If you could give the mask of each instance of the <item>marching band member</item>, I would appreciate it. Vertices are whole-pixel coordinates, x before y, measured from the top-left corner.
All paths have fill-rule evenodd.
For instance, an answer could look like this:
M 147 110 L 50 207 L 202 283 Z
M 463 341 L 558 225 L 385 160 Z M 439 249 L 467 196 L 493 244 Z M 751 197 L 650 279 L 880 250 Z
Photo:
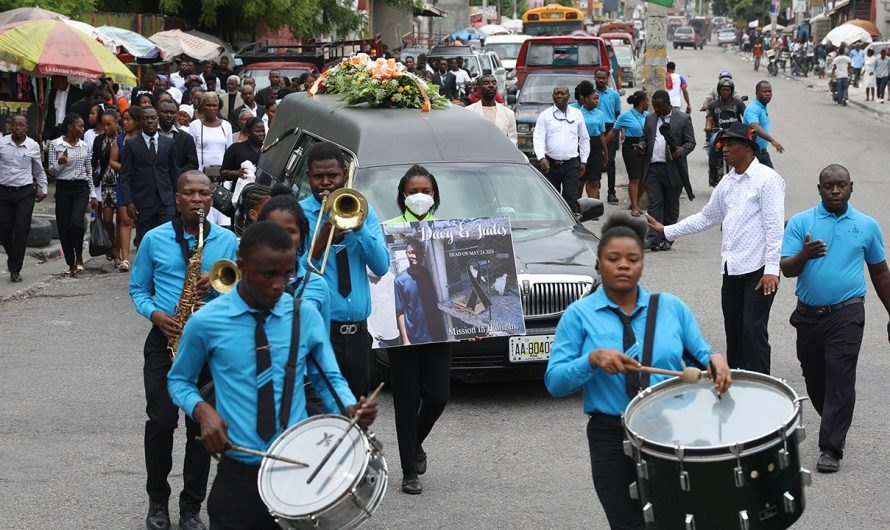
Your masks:
M 628 496 L 628 488 L 636 478 L 634 462 L 623 453 L 622 443 L 624 436 L 620 416 L 638 391 L 665 378 L 654 374 L 647 378 L 636 372 L 627 373 L 628 366 L 646 365 L 675 370 L 683 370 L 684 350 L 693 356 L 688 362 L 707 364 L 718 393 L 724 393 L 732 383 L 729 368 L 723 355 L 714 354 L 701 334 L 696 321 L 688 307 L 675 296 L 665 293 L 660 294 L 653 339 L 648 346 L 644 339 L 651 297 L 649 292 L 638 285 L 643 269 L 645 225 L 622 216 L 612 216 L 604 225 L 598 252 L 598 269 L 602 278 L 602 288 L 570 305 L 559 321 L 544 382 L 552 396 L 561 397 L 583 390 L 585 414 L 589 415 L 587 430 L 594 486 L 612 529 L 644 529 L 644 522 L 639 504 Z M 647 350 L 652 359 L 645 359 Z
M 294 393 L 285 397 L 286 365 L 289 358 L 295 299 L 284 292 L 294 273 L 296 255 L 292 239 L 285 229 L 271 221 L 259 221 L 246 229 L 241 239 L 237 261 L 242 276 L 235 289 L 211 302 L 190 318 L 183 332 L 181 347 L 168 376 L 168 385 L 173 401 L 200 424 L 203 443 L 210 453 L 223 453 L 208 503 L 211 527 L 222 529 L 279 529 L 262 500 L 256 485 L 261 457 L 236 452 L 224 453 L 234 444 L 266 451 L 283 430 L 306 418 L 304 393 L 300 384 L 294 385 Z M 361 397 L 357 403 L 339 370 L 320 316 L 312 303 L 304 303 L 299 306 L 299 349 L 297 353 L 294 380 L 302 382 L 307 373 L 328 412 L 338 411 L 337 399 L 306 356 L 312 353 L 350 416 L 359 415 L 358 424 L 366 428 L 375 420 L 377 403 Z M 209 365 L 215 386 L 216 409 L 203 400 L 196 384 L 204 363 Z M 286 413 L 281 407 L 285 400 L 291 401 Z
M 167 374 L 172 363 L 167 341 L 180 335 L 183 323 L 173 318 L 186 278 L 186 264 L 196 249 L 198 232 L 198 209 L 208 212 L 213 202 L 209 179 L 202 172 L 190 171 L 179 177 L 175 201 L 178 212 L 173 219 L 147 232 L 140 245 L 130 280 L 129 292 L 137 311 L 153 324 L 144 345 L 144 380 L 148 419 L 145 426 L 145 452 L 147 476 L 147 491 L 150 503 L 146 524 L 149 529 L 161 530 L 170 528 L 168 501 L 171 491 L 167 478 L 172 468 L 173 435 L 177 425 L 179 414 L 167 391 Z M 186 417 L 187 438 L 183 472 L 184 488 L 180 496 L 180 527 L 190 530 L 205 528 L 199 517 L 201 504 L 205 498 L 209 467 L 209 456 L 195 437 L 199 435 L 198 424 Z M 194 287 L 199 298 L 212 298 L 207 271 L 218 258 L 235 259 L 238 242 L 235 234 L 205 221 L 204 232 L 204 247 L 201 268 L 203 274 Z M 204 375 L 202 382 L 210 380 Z
M 370 282 L 368 278 L 367 268 L 380 277 L 388 271 L 390 263 L 389 251 L 385 243 L 375 209 L 369 205 L 368 216 L 360 227 L 344 232 L 334 228 L 323 215 L 315 248 L 304 250 L 318 267 L 331 229 L 335 231 L 329 259 L 323 272 L 331 297 L 331 312 L 330 339 L 341 371 L 355 395 L 368 395 L 372 338 L 367 329 L 367 319 L 371 312 Z M 309 220 L 310 234 L 315 232 L 324 197 L 343 187 L 347 184 L 346 164 L 341 151 L 334 143 L 320 142 L 312 147 L 308 157 L 308 180 L 312 194 L 300 202 Z M 307 256 L 303 255 L 299 258 L 304 261 Z
M 396 427 L 403 478 L 401 486 L 403 492 L 414 495 L 423 493 L 418 476 L 426 473 L 427 457 L 422 445 L 446 407 L 450 392 L 451 345 L 446 342 L 431 342 L 444 340 L 444 326 L 440 312 L 436 309 L 435 292 L 430 296 L 422 296 L 421 292 L 432 290 L 433 286 L 429 272 L 422 266 L 424 245 L 416 240 L 410 240 L 407 249 L 410 266 L 395 279 L 396 300 L 396 314 L 405 346 L 388 348 Z M 440 203 L 437 181 L 423 166 L 413 165 L 400 180 L 396 200 L 402 215 L 385 222 L 394 223 L 435 220 L 434 214 Z M 424 336 L 421 344 L 412 344 L 419 339 L 418 335 Z

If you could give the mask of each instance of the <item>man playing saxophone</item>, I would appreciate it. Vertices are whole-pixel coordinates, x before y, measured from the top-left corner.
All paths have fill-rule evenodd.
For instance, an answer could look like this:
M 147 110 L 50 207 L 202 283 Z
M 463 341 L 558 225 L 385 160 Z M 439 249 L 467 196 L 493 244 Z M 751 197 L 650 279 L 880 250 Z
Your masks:
M 149 506 L 146 524 L 148 529 L 171 529 L 168 506 L 171 489 L 167 479 L 172 467 L 173 437 L 180 413 L 167 392 L 167 374 L 172 362 L 168 344 L 177 341 L 190 311 L 177 311 L 178 303 L 183 308 L 214 297 L 207 272 L 213 263 L 220 259 L 236 260 L 237 237 L 230 231 L 205 221 L 203 225 L 203 247 L 198 255 L 201 259 L 200 269 L 193 267 L 187 278 L 188 262 L 198 250 L 198 240 L 203 212 L 209 212 L 212 204 L 211 185 L 207 176 L 197 171 L 189 171 L 179 178 L 175 201 L 177 213 L 172 220 L 149 231 L 142 240 L 131 275 L 129 291 L 137 312 L 151 321 L 152 326 L 144 345 L 144 380 L 148 419 L 145 425 L 145 452 Z M 201 505 L 205 498 L 210 461 L 202 443 L 194 439 L 201 434 L 198 424 L 187 417 L 185 421 L 187 436 L 183 472 L 184 487 L 179 499 L 180 527 L 186 530 L 205 529 L 199 517 Z M 206 371 L 202 384 L 210 380 Z

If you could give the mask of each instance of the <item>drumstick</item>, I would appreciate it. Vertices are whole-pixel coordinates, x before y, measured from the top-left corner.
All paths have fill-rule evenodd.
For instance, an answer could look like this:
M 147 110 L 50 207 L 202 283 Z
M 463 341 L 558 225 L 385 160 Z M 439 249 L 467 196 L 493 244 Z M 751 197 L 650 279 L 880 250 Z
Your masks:
M 639 365 L 641 366 L 627 365 L 626 368 L 632 371 L 654 374 L 666 375 L 679 377 L 684 383 L 691 384 L 699 382 L 703 375 L 702 371 L 700 369 L 693 367 L 686 367 L 683 371 L 667 370 L 654 367 Z
M 331 457 L 350 431 L 355 425 L 359 418 L 359 414 L 357 413 L 350 421 L 348 426 L 334 444 L 307 480 L 307 484 L 310 484 L 318 474 L 323 467 Z M 367 402 L 373 402 L 385 384 L 381 382 L 371 395 Z
M 237 445 L 230 444 L 229 449 L 234 451 L 241 452 L 288 463 L 301 467 L 309 467 L 309 464 L 292 459 L 288 457 L 273 454 Z M 194 438 L 199 442 L 203 439 L 199 436 Z

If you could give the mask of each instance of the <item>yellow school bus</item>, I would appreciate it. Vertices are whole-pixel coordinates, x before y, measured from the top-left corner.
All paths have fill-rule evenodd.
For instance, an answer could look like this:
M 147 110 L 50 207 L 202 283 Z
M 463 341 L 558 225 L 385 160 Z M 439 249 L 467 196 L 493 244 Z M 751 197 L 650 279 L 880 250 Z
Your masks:
M 551 36 L 568 35 L 577 30 L 584 31 L 583 12 L 577 9 L 556 4 L 550 4 L 542 7 L 530 9 L 524 13 L 522 17 L 524 34 L 532 36 Z

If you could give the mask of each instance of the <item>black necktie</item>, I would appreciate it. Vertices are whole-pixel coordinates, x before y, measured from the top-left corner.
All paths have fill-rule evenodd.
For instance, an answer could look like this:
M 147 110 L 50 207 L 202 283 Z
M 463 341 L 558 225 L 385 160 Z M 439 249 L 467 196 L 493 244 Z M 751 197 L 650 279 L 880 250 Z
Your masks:
M 636 338 L 632 326 L 632 321 L 641 313 L 638 311 L 628 317 L 620 308 L 609 307 L 619 318 L 623 325 L 623 342 L 622 346 L 625 354 L 631 349 L 636 342 Z M 636 396 L 641 387 L 640 374 L 636 372 L 626 372 L 625 376 L 626 390 L 628 397 L 632 398 Z
M 157 152 L 155 141 L 155 138 L 152 136 L 150 139 L 149 151 L 153 157 L 156 156 Z
M 336 253 L 335 257 L 337 266 L 338 282 L 338 291 L 341 296 L 346 297 L 351 293 L 351 281 L 349 265 L 348 251 L 344 248 Z
M 255 336 L 256 346 L 256 374 L 258 387 L 257 392 L 257 433 L 264 441 L 269 441 L 276 433 L 275 419 L 276 413 L 274 399 L 274 394 L 271 371 L 267 381 L 260 385 L 260 375 L 271 369 L 271 358 L 270 349 L 264 327 L 266 313 L 256 312 L 252 314 L 256 320 Z

